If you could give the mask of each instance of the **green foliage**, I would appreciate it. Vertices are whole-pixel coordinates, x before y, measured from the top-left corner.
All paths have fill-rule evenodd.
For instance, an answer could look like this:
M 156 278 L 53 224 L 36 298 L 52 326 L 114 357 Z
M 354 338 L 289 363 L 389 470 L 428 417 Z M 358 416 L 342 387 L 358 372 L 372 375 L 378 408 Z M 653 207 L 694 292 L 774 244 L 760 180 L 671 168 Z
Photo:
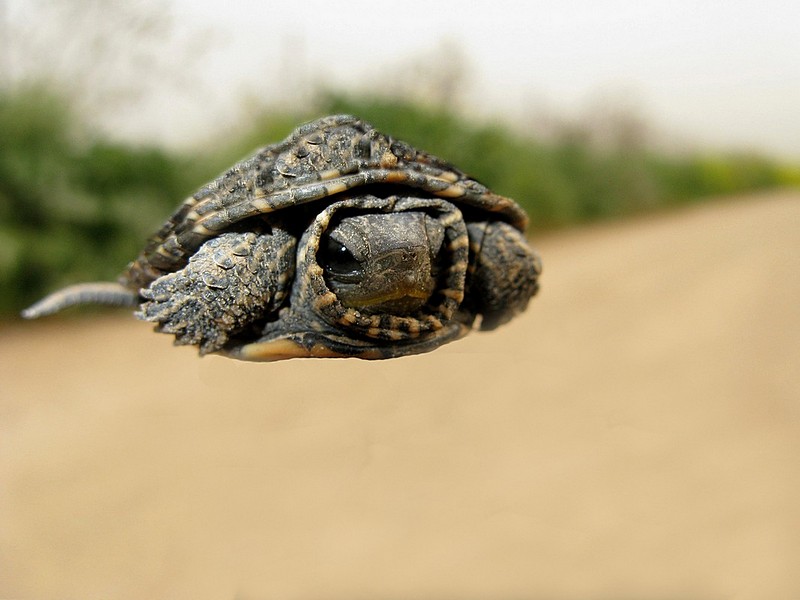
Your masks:
M 665 204 L 677 204 L 690 202 L 712 195 L 734 194 L 738 192 L 763 189 L 781 186 L 799 186 L 798 168 L 784 166 L 760 156 L 738 154 L 732 155 L 692 156 L 668 159 L 664 157 L 651 157 L 650 164 L 654 178 L 662 190 Z
M 162 149 L 133 147 L 92 138 L 73 113 L 65 100 L 44 87 L 32 87 L 0 95 L 0 221 L 0 314 L 16 313 L 19 309 L 59 285 L 94 279 L 113 279 L 141 247 L 142 242 L 186 194 L 203 181 L 206 173 L 198 174 L 188 160 L 171 155 Z
M 0 315 L 12 315 L 37 298 L 61 285 L 90 280 L 112 280 L 185 196 L 258 147 L 282 139 L 299 123 L 323 114 L 348 112 L 372 122 L 376 127 L 454 163 L 496 191 L 519 201 L 531 216 L 531 229 L 540 230 L 635 214 L 696 201 L 706 197 L 787 185 L 800 186 L 800 166 L 783 165 L 756 155 L 665 155 L 636 143 L 619 143 L 602 149 L 592 142 L 587 129 L 579 124 L 564 128 L 546 141 L 517 133 L 508 126 L 496 123 L 476 124 L 443 109 L 425 107 L 411 102 L 331 94 L 322 98 L 312 113 L 276 109 L 249 117 L 247 130 L 227 134 L 227 141 L 213 152 L 184 157 L 160 148 L 134 146 L 92 135 L 63 98 L 42 86 L 0 93 L 0 289 Z

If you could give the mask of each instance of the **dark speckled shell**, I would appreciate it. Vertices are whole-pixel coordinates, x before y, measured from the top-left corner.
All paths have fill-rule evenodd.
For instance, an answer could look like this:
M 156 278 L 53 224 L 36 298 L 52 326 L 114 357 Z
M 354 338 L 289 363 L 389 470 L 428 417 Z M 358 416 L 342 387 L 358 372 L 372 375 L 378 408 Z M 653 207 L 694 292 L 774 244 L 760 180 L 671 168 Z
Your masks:
M 376 130 L 369 124 L 348 114 L 323 118 L 301 126 L 284 141 L 264 148 L 251 157 L 237 164 L 217 179 L 186 200 L 154 236 L 122 277 L 123 284 L 134 291 L 145 287 L 158 277 L 182 268 L 203 243 L 233 227 L 242 220 L 332 197 L 357 187 L 375 185 L 392 186 L 395 194 L 402 193 L 402 188 L 421 191 L 494 216 L 489 218 L 504 221 L 523 231 L 527 220 L 525 213 L 514 201 L 496 194 L 445 161 L 415 149 Z

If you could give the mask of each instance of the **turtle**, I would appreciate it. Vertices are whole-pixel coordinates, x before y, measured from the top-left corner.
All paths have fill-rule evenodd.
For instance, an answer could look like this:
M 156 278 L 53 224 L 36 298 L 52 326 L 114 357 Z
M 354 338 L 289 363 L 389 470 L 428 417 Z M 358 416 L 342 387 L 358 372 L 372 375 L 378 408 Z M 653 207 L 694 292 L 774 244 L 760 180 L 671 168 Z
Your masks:
M 156 324 L 156 331 L 174 334 L 176 345 L 197 345 L 201 355 L 215 353 L 241 360 L 268 361 L 299 357 L 348 357 L 384 359 L 427 352 L 461 337 L 473 329 L 492 330 L 523 311 L 539 288 L 542 260 L 526 239 L 527 215 L 515 201 L 495 193 L 448 162 L 383 133 L 352 115 L 333 115 L 301 125 L 282 142 L 263 147 L 185 200 L 149 241 L 116 281 L 73 285 L 53 293 L 23 311 L 25 318 L 37 318 L 76 304 L 91 303 L 136 307 L 136 317 Z

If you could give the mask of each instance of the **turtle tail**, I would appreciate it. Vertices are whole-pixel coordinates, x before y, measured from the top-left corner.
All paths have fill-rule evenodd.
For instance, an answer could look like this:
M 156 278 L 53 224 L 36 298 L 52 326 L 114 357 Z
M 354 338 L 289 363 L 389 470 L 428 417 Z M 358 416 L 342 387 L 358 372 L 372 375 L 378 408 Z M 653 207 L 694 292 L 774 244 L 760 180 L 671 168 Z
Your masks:
M 83 304 L 97 304 L 119 306 L 136 306 L 140 302 L 137 292 L 131 290 L 118 283 L 106 282 L 92 282 L 72 285 L 57 291 L 49 295 L 22 311 L 21 315 L 27 319 L 33 319 L 52 314 L 74 305 Z

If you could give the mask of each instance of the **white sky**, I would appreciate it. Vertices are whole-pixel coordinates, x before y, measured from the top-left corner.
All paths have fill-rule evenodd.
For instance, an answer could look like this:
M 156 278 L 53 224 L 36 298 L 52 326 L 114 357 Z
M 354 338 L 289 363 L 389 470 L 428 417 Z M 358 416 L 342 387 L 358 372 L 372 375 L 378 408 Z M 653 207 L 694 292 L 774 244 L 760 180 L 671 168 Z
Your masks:
M 800 159 L 800 3 L 796 0 L 531 0 L 527 2 L 404 0 L 400 2 L 313 0 L 249 1 L 173 0 L 171 13 L 182 30 L 191 32 L 201 53 L 193 68 L 195 80 L 179 94 L 173 89 L 138 116 L 136 127 L 174 141 L 192 132 L 215 129 L 207 123 L 232 122 L 241 115 L 244 97 L 268 100 L 290 98 L 300 80 L 339 87 L 385 82 L 394 68 L 420 57 L 432 57 L 446 39 L 458 43 L 468 61 L 469 102 L 482 112 L 514 118 L 540 107 L 567 115 L 586 110 L 598 96 L 613 96 L 635 106 L 658 127 L 679 138 L 715 146 L 749 147 Z

